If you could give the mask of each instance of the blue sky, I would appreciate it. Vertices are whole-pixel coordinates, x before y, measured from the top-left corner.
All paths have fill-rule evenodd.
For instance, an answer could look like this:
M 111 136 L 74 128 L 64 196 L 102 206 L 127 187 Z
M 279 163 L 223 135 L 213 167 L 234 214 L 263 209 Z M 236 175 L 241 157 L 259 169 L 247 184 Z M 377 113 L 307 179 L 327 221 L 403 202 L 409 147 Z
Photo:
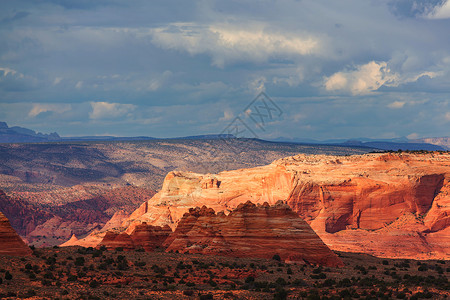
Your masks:
M 450 136 L 450 2 L 446 0 L 420 1 L 411 0 L 275 1 L 78 1 L 59 0 L 22 1 L 0 1 L 0 120 L 44 132 L 56 131 L 62 135 L 101 135 L 170 137 L 221 132 L 238 116 L 248 123 L 244 110 L 259 92 L 265 91 L 284 113 L 266 123 L 264 128 L 254 128 L 257 135 L 264 138 L 293 137 L 320 139 L 365 137 L 376 138 Z

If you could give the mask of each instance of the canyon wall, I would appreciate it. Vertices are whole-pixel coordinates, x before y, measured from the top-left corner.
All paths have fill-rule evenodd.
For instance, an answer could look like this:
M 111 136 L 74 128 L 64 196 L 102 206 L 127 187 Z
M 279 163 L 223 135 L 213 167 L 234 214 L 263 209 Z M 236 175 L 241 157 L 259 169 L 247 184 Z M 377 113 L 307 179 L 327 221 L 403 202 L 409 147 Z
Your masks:
M 446 153 L 413 154 L 401 153 L 375 153 L 371 154 L 348 156 L 298 155 L 278 160 L 267 166 L 223 172 L 216 174 L 201 174 L 186 172 L 171 172 L 166 176 L 161 191 L 148 201 L 144 203 L 121 224 L 123 229 L 129 228 L 128 232 L 137 224 L 144 223 L 161 226 L 168 225 L 174 229 L 183 216 L 190 208 L 205 205 L 219 212 L 229 213 L 240 204 L 249 201 L 259 204 L 266 202 L 273 206 L 278 200 L 286 200 L 291 209 L 305 220 L 331 249 L 347 251 L 362 252 L 385 257 L 450 258 L 449 232 L 450 218 L 450 155 Z M 90 236 L 91 243 L 98 243 L 105 232 L 96 233 L 98 237 Z

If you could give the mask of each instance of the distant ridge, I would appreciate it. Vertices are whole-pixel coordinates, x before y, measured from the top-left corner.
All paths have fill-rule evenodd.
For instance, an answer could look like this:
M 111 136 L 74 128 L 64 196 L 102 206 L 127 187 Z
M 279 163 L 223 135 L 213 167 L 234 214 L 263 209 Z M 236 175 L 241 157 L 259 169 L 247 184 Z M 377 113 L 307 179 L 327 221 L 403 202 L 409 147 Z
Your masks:
M 321 141 L 309 139 L 279 137 L 270 141 L 279 142 L 285 142 L 301 144 L 339 145 L 344 146 L 357 146 L 373 148 L 384 150 L 395 150 L 393 151 L 402 150 L 409 150 L 411 151 L 416 150 L 439 151 L 443 151 L 450 150 L 450 138 L 429 138 L 410 140 L 405 137 L 392 139 L 378 139 L 360 138 L 348 140 L 342 139 L 338 139 Z
M 235 138 L 235 136 L 231 134 L 216 134 L 198 135 L 182 137 L 168 138 L 158 138 L 146 136 L 119 137 L 115 136 L 89 136 L 67 137 L 62 137 L 56 132 L 48 134 L 39 133 L 33 130 L 17 126 L 9 127 L 6 122 L 0 122 L 0 143 L 29 143 L 52 142 L 61 142 L 94 141 L 134 141 L 157 140 L 164 140 L 168 139 L 175 140 L 190 140 L 188 139 L 197 140 L 219 139 L 228 138 Z
M 62 139 L 56 132 L 48 134 L 39 133 L 29 129 L 17 126 L 9 127 L 6 122 L 0 122 L 0 143 L 4 143 L 31 142 L 31 143 L 38 142 L 57 141 Z
M 0 122 L 0 143 L 34 143 L 57 142 L 83 142 L 134 141 L 163 140 L 210 140 L 238 138 L 231 134 L 211 134 L 169 138 L 158 138 L 146 136 L 123 137 L 111 136 L 90 136 L 68 137 L 62 137 L 57 133 L 44 134 L 33 130 L 17 126 L 9 127 L 6 122 Z M 381 150 L 414 150 L 443 151 L 450 150 L 450 137 L 446 137 L 426 138 L 411 140 L 405 137 L 390 139 L 379 139 L 359 138 L 350 140 L 342 139 L 337 139 L 321 141 L 310 139 L 292 138 L 280 137 L 273 139 L 266 140 L 269 142 L 284 143 L 305 144 L 310 145 L 323 145 L 360 147 L 375 148 Z

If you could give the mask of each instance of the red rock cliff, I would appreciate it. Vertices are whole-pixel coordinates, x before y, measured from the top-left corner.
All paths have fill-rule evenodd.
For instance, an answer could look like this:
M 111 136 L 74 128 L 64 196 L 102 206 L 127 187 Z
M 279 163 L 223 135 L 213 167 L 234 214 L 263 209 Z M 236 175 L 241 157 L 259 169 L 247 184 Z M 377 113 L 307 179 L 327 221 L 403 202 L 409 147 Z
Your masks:
M 119 232 L 107 231 L 102 240 L 97 246 L 104 246 L 110 249 L 114 249 L 120 247 L 124 248 L 126 250 L 130 250 L 140 248 L 142 248 L 146 251 L 152 251 L 157 248 L 162 247 L 163 243 L 172 232 L 169 226 L 164 226 L 164 227 L 148 225 L 145 223 L 136 226 L 131 234 L 124 232 Z
M 300 155 L 278 160 L 269 165 L 261 167 L 222 172 L 218 174 L 200 174 L 185 172 L 170 172 L 166 177 L 161 191 L 135 211 L 121 226 L 127 227 L 144 222 L 154 225 L 168 225 L 174 228 L 190 208 L 205 205 L 217 211 L 229 212 L 242 203 L 249 201 L 261 204 L 267 201 L 271 206 L 279 200 L 286 200 L 288 204 L 300 217 L 306 221 L 329 247 L 334 250 L 361 252 L 387 257 L 434 258 L 450 258 L 450 154 L 404 154 L 371 154 L 350 156 Z
M 167 247 L 166 251 L 178 251 L 183 252 L 222 255 L 237 257 L 251 257 L 272 258 L 276 253 L 285 261 L 296 261 L 333 266 L 343 266 L 342 262 L 320 239 L 305 221 L 304 221 L 286 204 L 281 201 L 270 207 L 267 202 L 262 205 L 256 205 L 250 202 L 240 205 L 227 216 L 223 213 L 215 214 L 213 210 L 205 206 L 189 210 L 180 221 L 176 229 L 163 245 Z
M 14 230 L 11 226 L 8 219 L 0 211 L 0 255 L 28 256 L 31 255 L 32 251 L 24 242 Z

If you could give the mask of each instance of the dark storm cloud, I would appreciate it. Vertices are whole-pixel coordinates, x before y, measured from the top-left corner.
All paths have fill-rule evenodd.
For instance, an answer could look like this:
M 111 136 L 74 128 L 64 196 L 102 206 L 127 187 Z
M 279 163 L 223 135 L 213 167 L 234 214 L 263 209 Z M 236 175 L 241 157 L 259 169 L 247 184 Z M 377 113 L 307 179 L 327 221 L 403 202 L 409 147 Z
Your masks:
M 257 93 L 264 90 L 275 99 L 286 112 L 283 118 L 274 123 L 262 136 L 291 136 L 315 138 L 350 137 L 382 137 L 411 135 L 448 135 L 450 110 L 448 100 L 450 81 L 450 40 L 448 36 L 450 4 L 442 0 L 418 1 L 359 1 L 287 1 L 81 1 L 55 0 L 51 1 L 3 1 L 0 6 L 0 116 L 3 120 L 47 132 L 58 130 L 62 134 L 101 134 L 175 136 L 221 132 L 231 117 L 239 114 Z

